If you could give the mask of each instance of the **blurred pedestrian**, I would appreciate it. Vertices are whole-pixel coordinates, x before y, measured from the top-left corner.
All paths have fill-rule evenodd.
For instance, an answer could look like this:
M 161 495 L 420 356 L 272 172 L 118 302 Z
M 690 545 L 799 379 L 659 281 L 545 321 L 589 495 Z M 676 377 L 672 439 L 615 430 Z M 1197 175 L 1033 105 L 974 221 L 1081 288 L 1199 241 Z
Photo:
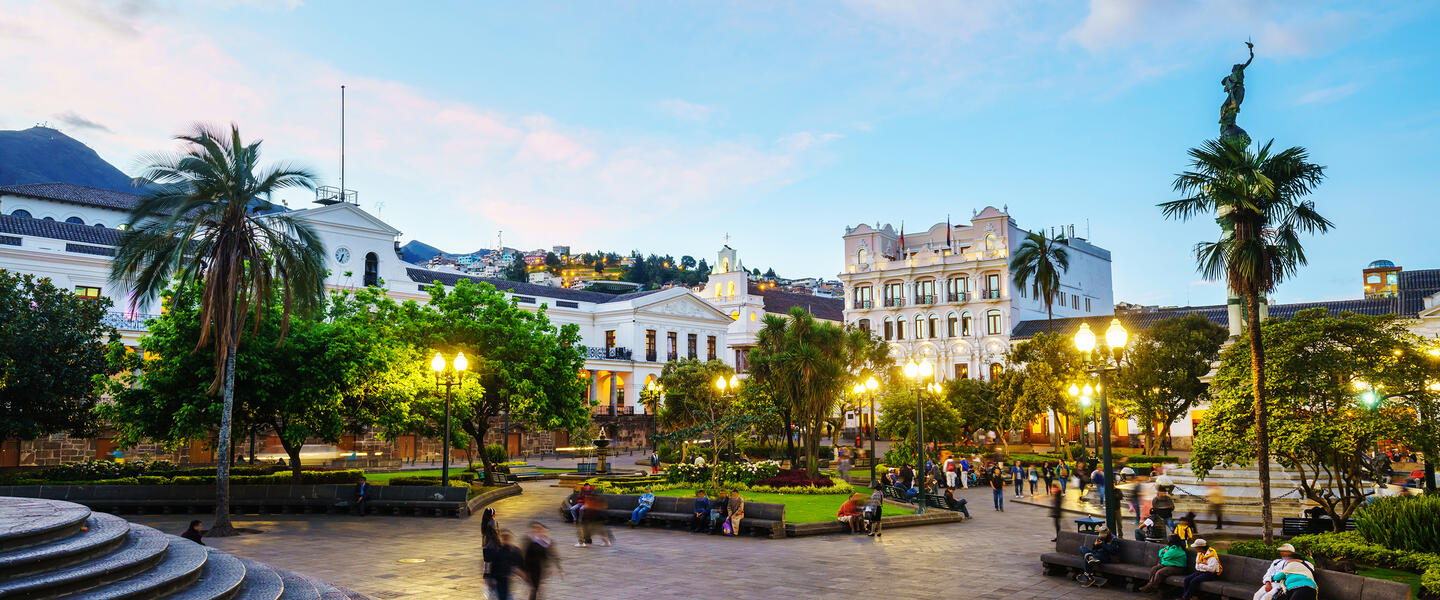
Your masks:
M 533 521 L 530 527 L 530 534 L 522 555 L 521 566 L 521 574 L 531 587 L 530 600 L 538 600 L 542 584 L 547 572 L 553 570 L 563 576 L 564 571 L 555 548 L 548 534 L 548 529 L 538 521 Z
M 203 532 L 200 528 L 201 524 L 201 520 L 192 520 L 186 530 L 182 533 L 180 537 L 201 545 L 205 545 L 202 540 Z
M 496 537 L 484 546 L 482 553 L 485 567 L 484 577 L 491 591 L 491 597 L 495 600 L 511 600 L 511 581 L 514 571 L 522 566 L 523 558 L 521 550 L 513 544 L 513 536 L 509 530 L 497 531 Z
M 1215 516 L 1217 530 L 1223 530 L 1224 520 L 1224 512 L 1225 496 L 1223 488 L 1214 479 L 1206 482 L 1207 488 L 1207 498 L 1211 509 Z
M 1048 489 L 1051 497 L 1050 515 L 1053 521 L 1055 537 L 1050 541 L 1055 542 L 1061 529 L 1063 514 L 1063 504 L 1064 496 L 1059 487 L 1053 485 Z

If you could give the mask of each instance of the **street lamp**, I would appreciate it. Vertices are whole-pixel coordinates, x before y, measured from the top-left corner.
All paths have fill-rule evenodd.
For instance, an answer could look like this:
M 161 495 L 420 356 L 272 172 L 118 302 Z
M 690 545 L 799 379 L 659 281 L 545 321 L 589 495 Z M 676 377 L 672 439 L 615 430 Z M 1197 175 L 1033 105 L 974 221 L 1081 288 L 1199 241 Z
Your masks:
M 917 362 L 912 358 L 904 365 L 903 370 L 906 377 L 912 381 L 915 390 L 916 402 L 917 461 L 916 466 L 921 485 L 924 485 L 924 475 L 929 472 L 925 470 L 925 457 L 923 419 L 923 404 L 921 396 L 921 389 L 935 391 L 938 385 L 932 382 L 929 386 L 921 386 L 920 382 L 932 376 L 934 372 L 934 366 L 928 362 Z M 924 503 L 923 499 L 917 503 L 916 514 L 924 514 Z
M 442 353 L 437 351 L 431 362 L 431 369 L 435 372 L 437 391 L 442 385 L 446 392 L 444 408 L 444 415 L 445 421 L 442 448 L 442 487 L 448 487 L 448 477 L 450 461 L 451 427 L 451 410 L 452 388 L 462 386 L 464 374 L 468 367 L 468 361 L 462 352 L 457 352 L 452 364 L 453 369 L 447 370 L 447 365 Z M 442 372 L 445 377 L 442 382 Z
M 872 376 L 863 382 L 857 382 L 851 390 L 859 397 L 868 393 L 870 407 L 868 424 L 870 443 L 870 486 L 873 490 L 876 486 L 876 475 L 875 471 L 878 464 L 876 453 L 876 429 L 878 422 L 875 406 L 875 392 L 879 386 L 879 382 Z M 861 441 L 857 439 L 857 446 L 861 445 Z
M 1087 323 L 1083 323 L 1073 337 L 1075 347 L 1085 356 L 1087 373 L 1099 377 L 1099 407 L 1100 419 L 1099 428 L 1104 478 L 1108 490 L 1115 487 L 1110 434 L 1110 417 L 1107 398 L 1108 377 L 1111 372 L 1118 372 L 1129 334 L 1117 318 L 1113 318 L 1105 334 L 1106 342 L 1113 357 L 1113 367 L 1110 356 L 1095 353 L 1097 339 Z M 1118 533 L 1120 520 L 1119 503 L 1113 501 L 1102 491 L 1101 503 L 1105 508 L 1107 527 Z M 1088 383 L 1083 391 L 1089 396 Z

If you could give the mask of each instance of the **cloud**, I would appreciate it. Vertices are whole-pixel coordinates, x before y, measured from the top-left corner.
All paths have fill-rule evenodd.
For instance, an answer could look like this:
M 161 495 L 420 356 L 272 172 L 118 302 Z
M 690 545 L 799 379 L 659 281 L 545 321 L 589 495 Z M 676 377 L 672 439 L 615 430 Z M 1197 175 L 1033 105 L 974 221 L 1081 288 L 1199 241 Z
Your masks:
M 693 103 L 678 99 L 664 99 L 655 104 L 657 109 L 675 118 L 687 121 L 700 122 L 707 122 L 715 111 L 712 107 L 700 104 Z
M 108 133 L 111 132 L 110 128 L 100 123 L 93 121 L 82 116 L 73 111 L 68 111 L 55 115 L 55 118 L 65 125 L 80 129 L 91 129 Z
M 1305 57 L 1328 51 L 1372 30 L 1390 17 L 1376 12 L 1340 11 L 1320 8 L 1301 11 L 1286 3 L 1256 3 L 1240 0 L 1219 0 L 1203 3 L 1174 3 L 1145 0 L 1090 0 L 1088 13 L 1081 22 L 1062 36 L 1061 43 L 1078 45 L 1093 54 L 1132 50 L 1138 47 L 1163 48 L 1178 51 L 1230 41 L 1242 52 L 1239 41 L 1253 35 L 1258 54 L 1269 58 Z
M 806 150 L 845 137 L 840 133 L 815 133 L 803 131 L 782 136 L 778 141 L 779 146 L 788 150 L 797 152 Z
M 1328 103 L 1337 101 L 1352 95 L 1360 89 L 1360 84 L 1356 83 L 1349 83 L 1340 85 L 1317 89 L 1313 90 L 1301 95 L 1295 102 L 1298 105 L 1317 103 Z

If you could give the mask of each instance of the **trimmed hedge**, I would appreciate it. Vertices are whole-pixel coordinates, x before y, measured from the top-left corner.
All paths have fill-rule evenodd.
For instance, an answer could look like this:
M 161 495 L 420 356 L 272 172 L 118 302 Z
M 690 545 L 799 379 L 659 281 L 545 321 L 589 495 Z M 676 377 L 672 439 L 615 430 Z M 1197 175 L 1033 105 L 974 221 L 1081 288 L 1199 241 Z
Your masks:
M 1413 552 L 1393 549 L 1367 541 L 1359 531 L 1347 531 L 1297 536 L 1290 540 L 1299 552 L 1325 557 L 1332 560 L 1348 560 L 1371 566 L 1401 569 L 1421 574 L 1421 585 L 1430 595 L 1440 594 L 1440 554 L 1424 552 Z
M 232 476 L 228 479 L 232 485 L 276 485 L 299 484 L 345 484 L 358 483 L 364 479 L 364 471 L 360 469 L 334 471 L 303 471 L 298 482 L 289 471 L 269 475 L 249 476 Z M 204 476 L 178 476 L 171 479 L 169 483 L 177 485 L 213 485 L 216 481 L 216 475 Z
M 408 486 L 437 487 L 441 486 L 441 477 L 419 476 L 413 476 L 411 477 L 399 477 L 391 478 L 386 484 L 390 486 Z M 450 482 L 450 487 L 470 487 L 473 480 L 473 475 L 469 480 L 454 476 Z
M 1276 542 L 1267 544 L 1262 540 L 1244 540 L 1232 543 L 1226 551 L 1229 554 L 1267 560 L 1273 560 L 1279 558 L 1278 549 L 1280 542 Z
M 807 471 L 803 469 L 781 470 L 774 476 L 754 481 L 752 487 L 787 488 L 798 488 L 802 487 L 823 488 L 832 487 L 835 482 L 830 478 L 822 475 L 815 478 L 809 477 Z

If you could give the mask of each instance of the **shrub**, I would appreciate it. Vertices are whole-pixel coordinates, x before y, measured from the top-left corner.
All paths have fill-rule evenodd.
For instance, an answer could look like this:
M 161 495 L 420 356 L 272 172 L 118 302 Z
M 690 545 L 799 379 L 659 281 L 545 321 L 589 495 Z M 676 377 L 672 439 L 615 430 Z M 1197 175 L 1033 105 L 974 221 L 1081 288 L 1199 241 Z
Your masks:
M 1355 515 L 1356 529 L 1367 541 L 1395 549 L 1417 552 L 1440 553 L 1440 496 L 1392 496 L 1375 499 L 1363 505 Z
M 137 478 L 139 484 L 144 485 L 163 485 L 168 483 L 169 481 L 167 477 L 156 475 L 144 475 Z
M 489 461 L 493 463 L 502 463 L 507 461 L 509 457 L 507 449 L 502 444 L 487 444 L 484 449 L 485 454 Z
M 124 463 L 119 463 L 107 460 L 88 460 L 81 462 L 67 463 L 47 468 L 40 472 L 36 478 L 57 482 L 64 481 L 89 481 L 138 476 L 144 472 L 148 466 L 147 462 L 140 460 Z
M 267 475 L 235 476 L 230 477 L 230 482 L 234 485 L 257 485 L 318 484 L 339 484 L 358 483 L 364 479 L 364 471 L 357 469 L 350 470 L 324 471 L 303 471 L 298 482 L 289 471 Z M 173 478 L 170 483 L 177 485 L 214 485 L 216 480 L 215 475 L 181 475 Z
M 1227 551 L 1229 554 L 1269 560 L 1273 560 L 1279 557 L 1277 549 L 1278 543 L 1267 544 L 1262 540 L 1246 540 L 1242 541 L 1237 541 L 1231 544 Z
M 1358 530 L 1354 531 L 1315 534 L 1298 536 L 1290 540 L 1299 552 L 1325 557 L 1332 560 L 1348 560 L 1371 566 L 1403 569 L 1421 574 L 1421 586 L 1431 595 L 1440 594 L 1440 554 L 1397 550 L 1367 541 Z
M 781 470 L 774 476 L 756 480 L 753 485 L 759 487 L 782 488 L 797 488 L 801 487 L 816 488 L 827 488 L 835 485 L 835 481 L 828 477 L 822 476 L 815 478 L 810 478 L 805 470 L 801 469 Z

